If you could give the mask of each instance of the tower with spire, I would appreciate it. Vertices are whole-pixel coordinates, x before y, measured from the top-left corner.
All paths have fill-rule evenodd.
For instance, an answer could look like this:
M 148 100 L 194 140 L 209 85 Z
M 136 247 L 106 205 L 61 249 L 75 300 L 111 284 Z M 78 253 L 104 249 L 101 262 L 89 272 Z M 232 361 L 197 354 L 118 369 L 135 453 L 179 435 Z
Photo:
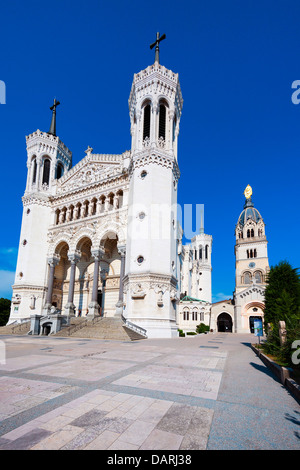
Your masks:
M 253 330 L 253 324 L 255 317 L 263 318 L 264 304 L 264 294 L 269 266 L 267 246 L 267 241 L 265 231 L 265 223 L 260 213 L 254 206 L 252 199 L 252 189 L 249 184 L 244 191 L 245 199 L 244 207 L 238 219 L 235 230 L 235 236 L 236 240 L 235 249 L 235 268 L 234 316 L 235 332 L 248 332 Z
M 129 198 L 125 280 L 126 300 L 126 315 L 129 320 L 144 327 L 151 336 L 171 337 L 177 335 L 176 316 L 176 293 L 178 289 L 178 280 L 176 276 L 177 250 L 177 188 L 180 173 L 177 158 L 177 142 L 183 102 L 178 74 L 171 71 L 159 63 L 159 53 L 158 44 L 165 36 L 160 37 L 158 32 L 156 42 L 149 47 L 156 47 L 154 63 L 134 76 L 129 99 L 129 108 L 132 140 L 131 151 Z
M 49 225 L 54 217 L 51 205 L 51 197 L 55 193 L 57 180 L 72 167 L 72 153 L 59 138 L 56 134 L 56 106 L 60 103 L 55 100 L 51 107 L 52 115 L 49 132 L 36 131 L 26 137 L 27 155 L 27 178 L 25 192 L 22 199 L 23 205 L 23 212 L 20 239 L 12 301 L 12 314 L 17 317 L 28 316 L 33 309 L 41 311 L 44 303 L 47 283 L 46 274 L 47 270 L 48 234 Z

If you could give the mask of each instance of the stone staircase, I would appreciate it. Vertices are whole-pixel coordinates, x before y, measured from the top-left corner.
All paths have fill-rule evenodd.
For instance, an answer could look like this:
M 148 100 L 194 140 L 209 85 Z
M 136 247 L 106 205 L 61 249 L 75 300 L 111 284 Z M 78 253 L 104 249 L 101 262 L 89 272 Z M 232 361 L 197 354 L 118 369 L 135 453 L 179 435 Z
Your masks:
M 13 334 L 20 335 L 27 335 L 30 330 L 30 319 L 29 321 L 21 323 L 12 323 L 12 324 L 0 327 L 0 335 L 15 335 Z
M 75 318 L 71 320 L 70 326 L 62 328 L 60 331 L 52 336 L 67 337 L 85 338 L 111 340 L 130 341 L 145 339 L 146 337 L 125 324 L 121 317 L 97 317 L 91 320 Z

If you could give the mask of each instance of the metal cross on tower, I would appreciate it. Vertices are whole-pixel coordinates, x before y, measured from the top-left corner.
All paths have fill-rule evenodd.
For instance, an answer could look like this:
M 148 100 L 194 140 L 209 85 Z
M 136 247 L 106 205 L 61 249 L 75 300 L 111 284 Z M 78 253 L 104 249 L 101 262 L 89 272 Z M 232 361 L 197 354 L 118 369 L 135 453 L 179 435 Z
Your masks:
M 56 107 L 61 103 L 55 99 L 55 97 L 53 106 L 50 107 L 50 110 L 52 110 L 52 118 L 49 132 L 48 133 L 52 135 L 56 136 Z
M 160 38 L 159 35 L 161 33 L 157 32 L 156 37 L 156 41 L 150 45 L 150 49 L 153 49 L 154 46 L 156 46 L 155 49 L 155 62 L 158 62 L 159 64 L 159 45 L 160 41 L 161 41 L 166 38 L 166 35 L 164 33 Z

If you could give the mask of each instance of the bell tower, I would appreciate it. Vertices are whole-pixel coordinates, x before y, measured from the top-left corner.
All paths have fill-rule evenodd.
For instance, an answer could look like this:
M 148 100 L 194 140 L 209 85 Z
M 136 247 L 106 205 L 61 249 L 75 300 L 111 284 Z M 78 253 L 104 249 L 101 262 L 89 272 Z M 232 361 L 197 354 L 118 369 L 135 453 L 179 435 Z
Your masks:
M 235 331 L 239 333 L 250 332 L 250 319 L 258 316 L 263 318 L 264 304 L 264 295 L 269 265 L 267 247 L 267 241 L 265 231 L 265 224 L 259 211 L 255 208 L 251 198 L 252 194 L 252 188 L 248 185 L 244 192 L 245 198 L 244 208 L 239 217 L 235 230 L 236 243 L 235 246 L 236 271 L 235 278 L 235 291 L 234 295 L 235 301 Z
M 128 224 L 124 289 L 126 296 L 126 307 L 124 313 L 128 320 L 146 329 L 148 337 L 165 337 L 177 335 L 176 320 L 176 292 L 178 287 L 176 275 L 177 251 L 177 189 L 180 172 L 177 161 L 177 141 L 183 101 L 178 76 L 179 75 L 159 64 L 159 42 L 166 37 L 157 34 L 157 39 L 149 48 L 155 47 L 155 63 L 134 75 L 129 101 L 129 109 L 132 141 L 131 148 Z
M 10 322 L 23 318 L 29 318 L 31 314 L 41 314 L 43 306 L 47 283 L 47 235 L 49 224 L 55 216 L 51 212 L 50 197 L 56 193 L 56 182 L 64 172 L 69 170 L 72 165 L 72 154 L 56 134 L 56 108 L 60 103 L 55 100 L 52 108 L 52 117 L 49 132 L 43 132 L 38 130 L 26 137 L 27 151 L 27 181 L 24 195 L 22 199 L 23 205 L 23 212 L 19 247 L 11 309 Z M 45 260 L 43 264 L 40 260 Z M 37 267 L 32 270 L 32 266 Z

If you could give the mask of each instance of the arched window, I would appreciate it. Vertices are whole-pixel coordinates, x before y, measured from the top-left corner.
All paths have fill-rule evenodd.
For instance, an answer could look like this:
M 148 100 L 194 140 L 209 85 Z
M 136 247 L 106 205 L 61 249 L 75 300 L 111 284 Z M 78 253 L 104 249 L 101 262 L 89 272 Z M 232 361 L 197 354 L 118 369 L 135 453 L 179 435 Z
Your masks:
M 33 184 L 36 183 L 37 169 L 37 165 L 36 158 L 34 158 L 33 163 L 33 173 L 32 182 Z
M 244 275 L 244 284 L 250 284 L 251 282 L 251 273 L 249 272 L 245 272 Z
M 205 258 L 208 259 L 208 245 L 206 245 L 205 248 Z
M 251 232 L 251 237 L 254 237 L 254 230 L 252 227 Z
M 247 232 L 247 238 L 250 238 L 250 229 L 248 229 Z
M 198 319 L 198 310 L 196 309 L 194 309 L 192 313 L 192 319 L 193 321 L 197 321 Z
M 45 184 L 49 185 L 50 175 L 50 161 L 49 159 L 45 159 L 44 162 L 43 172 L 43 176 L 42 183 Z
M 143 140 L 147 139 L 145 138 L 150 138 L 150 126 L 151 112 L 151 108 L 150 104 L 147 104 L 144 108 L 144 113 L 143 132 Z
M 254 277 L 257 283 L 262 283 L 262 273 L 260 271 L 256 271 L 254 274 Z
M 185 309 L 183 313 L 183 320 L 188 321 L 189 319 L 189 310 L 187 309 Z
M 247 258 L 249 258 L 250 254 L 249 253 L 249 249 L 247 249 Z
M 60 162 L 57 167 L 56 176 L 57 179 L 60 179 L 63 175 L 63 173 L 64 169 L 62 164 Z
M 159 109 L 159 135 L 158 137 L 163 139 L 164 141 L 166 137 L 166 107 L 164 104 L 160 104 Z
M 202 260 L 202 247 L 200 247 L 199 250 L 199 259 Z

